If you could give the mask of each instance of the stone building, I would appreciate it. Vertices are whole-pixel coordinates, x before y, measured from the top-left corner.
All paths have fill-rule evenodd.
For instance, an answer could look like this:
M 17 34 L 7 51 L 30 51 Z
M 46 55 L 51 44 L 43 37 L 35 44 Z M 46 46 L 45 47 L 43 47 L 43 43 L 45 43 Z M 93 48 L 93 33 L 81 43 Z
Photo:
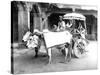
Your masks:
M 46 14 L 44 12 L 40 7 L 40 4 L 36 3 L 24 2 L 18 2 L 14 1 L 12 2 L 11 3 L 11 23 L 12 31 L 11 29 L 12 37 L 12 42 L 21 42 L 23 36 L 26 32 L 26 31 L 30 30 L 32 33 L 34 30 L 35 29 L 39 29 L 41 31 L 43 26 L 44 27 L 46 27 L 41 25 L 42 23 L 42 21 L 45 17 L 46 19 Z M 45 23 L 43 25 L 47 22 L 45 20 Z
M 53 24 L 57 24 L 59 20 L 60 19 L 58 19 L 60 15 L 63 15 L 67 13 L 75 12 L 80 13 L 86 16 L 86 22 L 88 34 L 88 38 L 91 39 L 96 39 L 97 37 L 97 10 L 93 10 L 93 9 L 90 10 L 82 9 L 82 6 L 78 5 L 57 4 L 49 3 L 41 3 L 33 2 L 17 1 L 12 1 L 11 4 L 11 36 L 12 34 L 11 39 L 11 43 L 16 42 L 20 43 L 22 40 L 23 35 L 27 32 L 25 31 L 31 30 L 29 31 L 34 32 L 34 29 L 39 29 L 41 31 L 46 28 L 50 29 L 52 25 Z M 94 38 L 89 38 L 92 36 Z

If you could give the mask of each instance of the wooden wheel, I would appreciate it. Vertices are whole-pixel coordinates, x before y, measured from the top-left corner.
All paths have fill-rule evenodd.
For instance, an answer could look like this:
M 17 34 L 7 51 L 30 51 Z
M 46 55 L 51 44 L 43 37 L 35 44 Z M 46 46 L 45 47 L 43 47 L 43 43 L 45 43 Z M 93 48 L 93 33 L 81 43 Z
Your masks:
M 75 42 L 74 47 L 74 53 L 75 57 L 79 58 L 83 56 L 85 51 L 85 43 L 81 41 L 84 41 L 79 39 Z

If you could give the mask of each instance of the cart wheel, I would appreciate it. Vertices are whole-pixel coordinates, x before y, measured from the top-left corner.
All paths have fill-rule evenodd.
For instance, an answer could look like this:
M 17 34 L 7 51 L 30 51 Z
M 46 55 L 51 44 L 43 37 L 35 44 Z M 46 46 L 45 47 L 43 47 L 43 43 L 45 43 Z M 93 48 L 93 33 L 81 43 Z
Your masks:
M 74 52 L 73 50 L 75 57 L 79 58 L 83 56 L 85 52 L 85 44 L 81 41 L 79 42 L 75 42 L 74 47 Z

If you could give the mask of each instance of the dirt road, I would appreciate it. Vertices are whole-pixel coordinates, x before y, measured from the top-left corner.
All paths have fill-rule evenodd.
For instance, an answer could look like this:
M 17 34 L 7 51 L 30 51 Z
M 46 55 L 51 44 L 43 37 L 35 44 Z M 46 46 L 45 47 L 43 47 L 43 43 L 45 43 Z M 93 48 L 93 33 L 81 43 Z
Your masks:
M 79 58 L 72 58 L 72 60 L 70 62 L 64 63 L 64 57 L 59 51 L 55 50 L 52 51 L 52 62 L 51 64 L 47 64 L 48 60 L 48 58 L 45 53 L 39 53 L 39 57 L 38 58 L 34 58 L 34 50 L 30 50 L 30 51 L 27 49 L 21 50 L 17 51 L 19 50 L 13 50 L 15 51 L 14 58 L 14 73 L 18 74 L 35 73 L 47 72 L 51 72 L 66 71 L 81 70 L 96 69 L 97 67 L 97 42 L 93 41 L 91 41 L 87 48 L 88 52 L 82 57 L 78 59 Z

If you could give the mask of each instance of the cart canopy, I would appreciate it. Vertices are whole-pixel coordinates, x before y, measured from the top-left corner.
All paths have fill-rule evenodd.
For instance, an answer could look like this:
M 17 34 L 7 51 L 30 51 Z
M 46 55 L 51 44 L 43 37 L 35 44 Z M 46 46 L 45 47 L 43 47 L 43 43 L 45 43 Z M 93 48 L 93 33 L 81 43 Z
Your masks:
M 69 14 L 65 14 L 63 17 L 63 19 L 74 19 L 81 20 L 85 20 L 86 19 L 84 15 L 77 13 L 67 13 Z

